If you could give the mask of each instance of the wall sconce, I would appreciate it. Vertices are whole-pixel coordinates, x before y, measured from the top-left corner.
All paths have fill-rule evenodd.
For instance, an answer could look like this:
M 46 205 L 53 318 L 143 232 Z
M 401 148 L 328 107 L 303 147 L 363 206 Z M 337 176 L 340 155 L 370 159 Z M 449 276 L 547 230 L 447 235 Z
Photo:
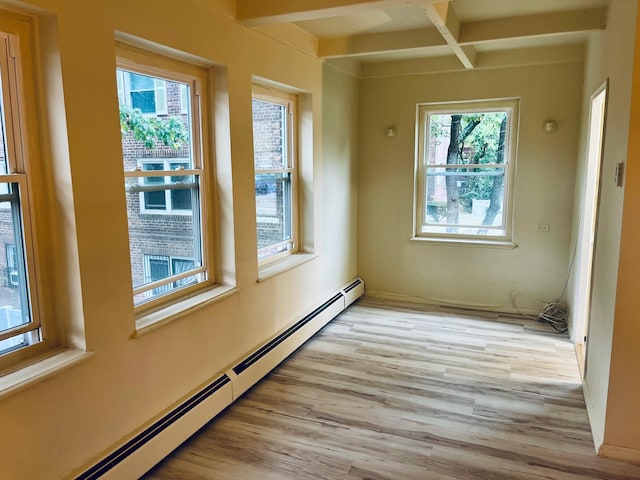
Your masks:
M 386 129 L 386 135 L 388 138 L 392 138 L 396 136 L 397 134 L 397 130 L 395 127 L 391 126 Z
M 557 122 L 554 120 L 548 120 L 543 123 L 543 130 L 547 133 L 553 133 L 557 130 L 558 126 Z

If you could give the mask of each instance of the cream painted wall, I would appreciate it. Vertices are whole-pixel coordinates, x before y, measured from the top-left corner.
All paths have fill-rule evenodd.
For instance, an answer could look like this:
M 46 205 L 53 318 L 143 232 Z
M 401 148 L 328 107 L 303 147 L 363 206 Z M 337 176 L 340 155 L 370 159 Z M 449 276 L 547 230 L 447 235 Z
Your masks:
M 638 218 L 640 205 L 640 32 L 636 27 L 634 44 L 629 43 L 628 50 L 635 48 L 630 105 L 631 112 L 626 160 L 626 171 L 620 242 L 620 251 L 611 352 L 610 373 L 608 379 L 608 395 L 604 436 L 604 442 L 600 451 L 602 455 L 629 460 L 640 464 L 640 418 L 637 407 L 640 403 L 640 382 L 638 382 L 638 373 L 640 369 L 640 323 L 638 319 L 638 286 L 640 282 L 640 256 L 637 251 L 640 240 L 640 222 Z M 640 18 L 628 12 L 629 17 L 628 22 L 635 18 L 637 23 Z
M 573 253 L 579 224 L 584 183 L 589 104 L 591 95 L 608 77 L 609 87 L 606 126 L 602 164 L 602 181 L 594 261 L 591 314 L 588 334 L 587 365 L 584 383 L 585 396 L 595 443 L 598 449 L 604 440 L 610 365 L 616 295 L 622 219 L 623 189 L 616 187 L 613 180 L 616 163 L 626 159 L 629 134 L 629 121 L 634 44 L 636 1 L 611 2 L 607 27 L 605 31 L 591 34 L 586 57 L 580 143 L 576 181 L 575 204 L 573 219 L 573 235 L 571 248 Z M 577 278 L 575 266 L 569 284 L 567 300 L 572 314 L 575 310 Z
M 75 224 L 78 238 L 61 226 L 51 234 L 60 236 L 51 253 L 76 254 L 75 264 L 53 278 L 74 302 L 72 307 L 58 308 L 72 317 L 68 323 L 83 332 L 93 357 L 10 396 L 0 396 L 0 462 L 2 479 L 60 479 L 82 469 L 250 350 L 300 316 L 356 275 L 356 225 L 357 82 L 335 70 L 323 69 L 320 60 L 231 21 L 225 8 L 220 12 L 212 7 L 226 2 L 152 0 L 88 2 L 69 0 L 37 0 L 16 3 L 22 8 L 39 7 L 48 11 L 47 31 L 57 33 L 59 53 L 48 42 L 44 61 L 48 68 L 47 86 L 62 86 L 64 98 L 49 99 L 45 89 L 42 100 L 49 110 L 41 118 L 48 119 L 50 132 L 57 134 L 48 153 L 55 164 L 69 166 L 55 180 L 67 183 L 66 200 L 58 188 L 51 188 L 59 196 L 50 200 L 68 208 L 56 210 L 53 225 Z M 116 30 L 195 56 L 223 72 L 228 88 L 231 158 L 216 159 L 233 170 L 233 185 L 223 189 L 231 193 L 233 230 L 224 236 L 235 243 L 235 258 L 228 258 L 236 273 L 238 293 L 138 338 L 132 338 L 134 323 L 115 76 L 114 38 Z M 318 258 L 258 284 L 257 275 L 250 86 L 255 75 L 304 91 L 313 112 L 313 127 L 305 148 L 313 152 L 313 181 L 305 193 L 315 217 L 309 222 Z M 64 287 L 70 278 L 75 284 Z
M 364 79 L 361 84 L 360 123 L 358 269 L 365 281 L 368 295 L 395 296 L 510 311 L 510 291 L 517 288 L 518 307 L 541 307 L 536 298 L 550 300 L 560 295 L 567 274 L 576 152 L 580 107 L 583 66 L 580 62 L 564 64 L 427 75 L 409 75 Z M 422 102 L 453 101 L 507 97 L 521 97 L 520 124 L 515 185 L 513 238 L 518 247 L 514 249 L 418 244 L 410 242 L 412 234 L 416 104 Z M 543 132 L 541 124 L 550 117 L 560 124 L 557 132 L 550 135 Z M 391 140 L 385 136 L 385 128 L 395 125 L 399 134 Z M 549 223 L 550 233 L 535 232 L 537 223 Z
M 330 165 L 325 166 L 322 175 L 322 184 L 326 186 L 332 195 L 325 196 L 319 210 L 319 215 L 323 220 L 325 244 L 323 250 L 330 261 L 324 262 L 323 266 L 328 268 L 327 274 L 336 275 L 341 278 L 347 277 L 357 271 L 356 243 L 357 239 L 357 186 L 358 173 L 356 160 L 358 155 L 358 100 L 359 80 L 326 63 L 323 69 L 324 86 L 323 97 L 323 157 L 327 164 L 331 158 Z

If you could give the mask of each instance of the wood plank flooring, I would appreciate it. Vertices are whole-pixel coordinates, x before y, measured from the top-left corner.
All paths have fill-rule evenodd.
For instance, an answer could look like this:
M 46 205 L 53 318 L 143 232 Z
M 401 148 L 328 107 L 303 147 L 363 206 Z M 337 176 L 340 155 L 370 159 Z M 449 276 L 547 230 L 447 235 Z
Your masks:
M 640 466 L 595 457 L 574 351 L 569 339 L 534 321 L 518 318 L 364 299 L 348 309 L 250 391 L 144 477 L 148 480 L 181 479 L 266 480 L 305 479 L 348 480 L 575 480 L 582 479 L 613 480 L 640 479 Z

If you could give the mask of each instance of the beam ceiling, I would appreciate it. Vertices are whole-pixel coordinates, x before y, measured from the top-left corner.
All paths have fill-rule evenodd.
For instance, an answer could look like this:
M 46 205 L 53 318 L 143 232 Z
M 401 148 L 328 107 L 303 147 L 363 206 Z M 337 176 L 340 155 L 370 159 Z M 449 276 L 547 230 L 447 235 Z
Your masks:
M 390 8 L 430 4 L 432 0 L 303 0 L 237 0 L 236 12 L 237 20 L 248 25 L 261 25 L 269 23 L 295 22 L 363 12 L 369 10 L 378 10 Z
M 456 58 L 465 69 L 473 69 L 478 63 L 478 50 L 492 50 L 491 45 L 504 45 L 505 41 L 517 39 L 520 46 L 528 39 L 532 39 L 532 46 L 542 38 L 561 44 L 568 35 L 599 30 L 606 28 L 606 8 L 592 8 L 506 17 L 483 18 L 478 20 L 461 21 L 455 10 L 455 1 L 440 0 L 237 0 L 237 19 L 248 25 L 260 25 L 318 20 L 340 15 L 356 15 L 368 11 L 419 6 L 424 12 L 424 27 L 372 33 L 359 33 L 333 37 L 322 37 L 318 39 L 317 53 L 319 57 L 328 58 L 369 56 L 383 53 L 387 56 L 395 52 L 426 51 L 431 49 L 439 56 L 445 49 L 445 54 Z

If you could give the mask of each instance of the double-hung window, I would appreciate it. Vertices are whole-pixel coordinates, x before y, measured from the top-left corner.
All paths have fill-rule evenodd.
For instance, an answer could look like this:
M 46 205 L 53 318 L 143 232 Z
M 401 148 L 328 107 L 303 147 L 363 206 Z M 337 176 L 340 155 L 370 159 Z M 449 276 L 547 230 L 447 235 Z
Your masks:
M 186 294 L 213 282 L 210 249 L 211 238 L 205 223 L 209 195 L 204 156 L 207 151 L 203 136 L 206 117 L 202 111 L 206 101 L 207 71 L 198 67 L 167 59 L 157 62 L 157 57 L 121 48 L 117 70 L 118 91 L 130 92 L 131 104 L 122 104 L 123 98 L 119 94 L 123 153 L 134 305 L 144 310 Z M 136 96 L 145 85 L 150 89 L 155 85 L 155 97 L 140 95 L 142 105 L 148 105 L 157 100 L 158 85 L 162 85 L 166 106 L 164 113 L 136 107 Z M 133 82 L 137 78 L 146 78 L 144 82 Z
M 145 114 L 158 115 L 167 114 L 167 90 L 165 80 L 148 75 L 124 70 L 118 70 L 117 74 L 118 86 L 118 94 L 120 104 L 136 109 Z
M 418 153 L 416 161 L 415 214 L 414 235 L 418 238 L 440 238 L 444 240 L 470 240 L 511 241 L 511 210 L 517 134 L 518 104 L 517 99 L 456 103 L 418 105 Z
M 252 106 L 256 212 L 258 255 L 258 263 L 266 263 L 296 252 L 298 248 L 298 219 L 296 137 L 297 96 L 287 92 L 254 86 Z
M 31 73 L 23 75 L 21 57 L 29 47 L 29 39 L 0 32 L 0 210 L 0 245 L 4 245 L 4 254 L 1 258 L 3 275 L 0 285 L 0 366 L 17 361 L 44 346 L 46 337 L 38 305 L 37 284 L 35 273 L 35 242 L 32 223 L 32 191 L 29 170 L 31 156 L 25 138 L 28 133 L 23 127 L 28 124 L 24 102 L 25 91 L 30 90 L 21 82 L 25 78 L 31 78 Z

